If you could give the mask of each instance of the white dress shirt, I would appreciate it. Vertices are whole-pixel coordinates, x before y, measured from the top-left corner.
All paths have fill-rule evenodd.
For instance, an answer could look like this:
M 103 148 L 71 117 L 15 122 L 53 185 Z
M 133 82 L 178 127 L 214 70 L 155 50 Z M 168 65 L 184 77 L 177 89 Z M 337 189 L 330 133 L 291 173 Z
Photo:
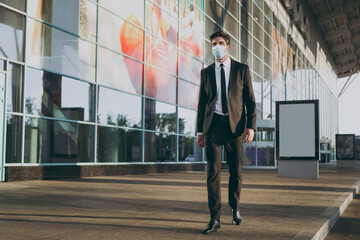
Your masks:
M 222 108 L 221 89 L 221 67 L 220 65 L 221 63 L 217 61 L 215 61 L 215 75 L 217 90 L 217 97 L 216 101 L 215 108 L 214 112 L 217 114 L 223 115 Z M 231 66 L 231 60 L 229 56 L 222 64 L 224 64 L 225 79 L 226 89 L 226 98 L 228 102 L 228 91 L 229 81 Z M 197 135 L 203 135 L 203 133 L 202 132 L 198 132 Z M 229 113 L 225 114 L 225 115 L 229 115 L 227 114 Z
M 221 89 L 221 67 L 220 65 L 221 63 L 217 61 L 215 61 L 215 72 L 217 91 L 217 97 L 215 107 L 215 111 L 213 111 L 217 114 L 224 115 L 222 109 Z M 225 79 L 226 89 L 226 99 L 228 99 L 228 90 L 230 73 L 231 63 L 230 57 L 229 57 L 221 64 L 224 64 Z M 228 113 L 225 114 L 228 115 Z

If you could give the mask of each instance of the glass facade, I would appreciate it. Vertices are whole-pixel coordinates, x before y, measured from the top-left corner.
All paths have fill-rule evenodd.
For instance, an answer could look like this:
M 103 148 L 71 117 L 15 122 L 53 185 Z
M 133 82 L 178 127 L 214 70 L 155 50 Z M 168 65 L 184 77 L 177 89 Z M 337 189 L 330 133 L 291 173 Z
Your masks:
M 244 145 L 244 166 L 276 167 L 274 146 L 275 136 L 275 100 L 320 99 L 320 136 L 332 140 L 332 149 L 337 131 L 337 98 L 328 86 L 328 81 L 336 81 L 336 77 L 320 75 L 310 54 L 304 50 L 306 43 L 300 38 L 295 40 L 286 32 L 289 27 L 276 15 L 268 1 L 260 0 L 213 0 L 47 0 L 0 1 L 0 69 L 7 71 L 6 112 L 6 164 L 23 165 L 30 164 L 125 163 L 204 162 L 203 150 L 196 145 L 195 124 L 201 69 L 214 62 L 209 37 L 215 30 L 224 29 L 231 37 L 231 57 L 250 66 L 258 111 L 255 141 Z

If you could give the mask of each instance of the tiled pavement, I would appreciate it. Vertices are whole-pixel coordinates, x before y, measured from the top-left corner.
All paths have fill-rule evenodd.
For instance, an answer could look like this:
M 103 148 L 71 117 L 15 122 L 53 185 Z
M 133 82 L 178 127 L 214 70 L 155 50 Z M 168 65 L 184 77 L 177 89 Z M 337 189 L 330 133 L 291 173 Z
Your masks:
M 82 179 L 0 183 L 0 239 L 79 239 L 205 239 L 322 239 L 328 230 L 352 199 L 354 189 L 359 188 L 360 171 L 350 170 L 338 170 L 333 166 L 321 166 L 320 179 L 278 178 L 276 170 L 243 170 L 243 185 L 240 208 L 244 223 L 239 226 L 231 225 L 230 209 L 227 205 L 227 190 L 228 174 L 225 169 L 222 173 L 222 192 L 223 206 L 220 231 L 209 235 L 202 235 L 201 230 L 209 220 L 206 189 L 206 172 L 185 172 L 88 178 Z

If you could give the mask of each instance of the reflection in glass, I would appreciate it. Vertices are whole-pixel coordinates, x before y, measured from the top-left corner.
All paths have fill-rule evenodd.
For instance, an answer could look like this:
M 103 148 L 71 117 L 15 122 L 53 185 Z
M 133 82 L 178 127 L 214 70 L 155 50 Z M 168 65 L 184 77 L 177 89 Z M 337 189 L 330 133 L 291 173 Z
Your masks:
M 145 162 L 169 162 L 176 161 L 176 136 L 167 134 L 147 132 L 145 134 Z
M 93 41 L 96 41 L 96 4 L 86 0 L 47 0 L 45 1 L 41 0 L 28 0 L 27 9 L 29 15 L 35 17 L 59 27 L 70 32 Z
M 143 66 L 143 64 L 122 55 L 106 49 L 99 46 L 98 51 L 98 83 L 114 88 L 122 90 L 128 92 L 132 93 L 141 94 L 142 92 Z
M 97 153 L 97 162 L 140 162 L 142 155 L 142 133 L 139 131 L 127 130 L 119 128 L 107 127 L 102 126 L 98 126 L 98 133 L 97 146 L 98 146 Z
M 7 111 L 10 112 L 22 112 L 22 107 L 23 81 L 23 67 L 24 66 L 13 63 L 9 63 L 9 68 L 7 71 L 7 87 L 6 92 L 7 102 L 6 100 L 7 107 Z
M 200 83 L 200 74 L 202 67 L 202 62 L 196 59 L 191 57 L 188 55 L 184 53 L 180 52 L 180 59 L 179 64 L 178 75 L 179 77 L 187 80 L 199 85 Z
M 21 146 L 22 140 L 21 142 L 22 134 L 22 117 L 18 116 L 11 115 L 7 115 L 6 130 L 6 163 L 20 163 L 21 161 Z
M 176 45 L 177 43 L 177 23 L 175 19 L 173 18 L 168 14 L 157 6 L 148 2 L 146 2 L 146 27 L 147 31 L 151 33 L 160 39 L 161 39 L 172 44 L 172 45 Z M 160 2 L 159 0 L 155 3 L 159 4 Z
M 229 15 L 225 15 L 225 21 L 224 23 L 226 31 L 228 31 L 231 35 L 237 39 L 239 38 L 239 24 L 233 17 Z M 234 42 L 232 41 L 231 41 L 232 43 Z
M 184 1 L 180 1 L 180 20 L 179 18 L 180 24 L 179 23 L 180 30 L 179 37 L 180 41 L 179 45 L 181 49 L 194 56 L 198 57 L 199 59 L 203 59 L 203 38 L 201 37 L 204 31 L 204 14 L 201 13 L 200 9 L 204 10 L 203 9 L 204 5 L 203 1 L 197 1 L 197 6 L 195 6 L 188 1 L 182 0 Z
M 137 59 L 141 61 L 143 60 L 144 36 L 144 31 L 138 27 L 142 27 L 142 24 L 138 21 L 136 16 L 132 15 L 128 16 L 134 21 L 132 23 L 125 21 L 119 17 L 108 11 L 101 8 L 99 10 L 99 42 L 100 44 L 118 52 L 121 52 L 127 55 Z M 128 9 L 124 7 L 120 8 Z M 111 29 L 111 31 L 108 30 Z
M 250 143 L 244 144 L 244 154 L 243 159 L 244 165 L 249 166 L 256 166 L 256 149 L 255 142 Z
M 197 162 L 202 161 L 202 149 L 199 147 L 198 146 L 196 142 L 196 138 L 190 137 L 179 136 L 179 161 L 193 162 Z
M 102 87 L 99 88 L 98 117 L 98 122 L 102 124 L 106 124 L 113 125 L 129 127 L 140 128 L 141 126 L 141 97 L 136 96 L 128 94 L 114 90 Z
M 145 38 L 150 39 L 151 43 L 147 43 L 146 46 L 146 52 L 145 61 L 149 64 L 155 67 L 165 71 L 173 75 L 177 75 L 177 50 L 175 46 L 161 40 L 156 37 L 147 34 Z
M 137 1 L 131 0 L 101 0 L 100 3 L 101 6 L 113 12 L 119 16 L 127 20 L 128 21 L 135 23 L 136 25 L 140 24 L 143 25 L 144 19 L 144 0 L 135 0 Z
M 23 62 L 24 41 L 24 31 L 25 17 L 22 15 L 0 6 L 0 31 L 1 35 L 0 40 L 0 57 L 9 58 L 14 60 Z M 11 1 L 5 1 L 8 2 L 13 2 Z M 2 0 L 0 2 L 4 2 Z
M 182 134 L 195 136 L 195 130 L 197 113 L 198 112 L 194 111 L 179 107 L 178 110 L 179 129 L 179 133 Z
M 198 101 L 199 87 L 195 85 L 185 81 L 181 80 L 179 80 L 178 89 L 178 104 L 181 106 L 196 110 L 197 108 Z
M 25 1 L 27 0 L 0 0 L 0 3 L 3 3 L 7 5 L 15 8 L 22 11 L 25 11 Z
M 147 99 L 146 97 L 145 102 L 145 128 L 147 129 L 165 132 L 176 132 L 176 106 L 152 100 L 153 99 Z
M 57 121 L 35 118 L 26 118 L 25 127 L 25 142 L 24 159 L 25 163 L 65 163 L 88 162 L 93 162 L 94 160 L 93 156 L 94 140 L 94 126 L 70 122 Z
M 145 71 L 145 95 L 150 97 L 168 102 L 175 104 L 176 102 L 176 78 L 162 72 L 156 69 L 146 66 Z
M 27 29 L 28 27 L 27 36 L 28 39 L 27 44 L 27 63 L 33 66 L 68 75 L 93 82 L 95 81 L 95 44 L 86 41 L 37 21 L 30 19 L 28 19 Z
M 37 115 L 60 118 L 84 121 L 94 121 L 94 109 L 95 89 L 93 85 L 88 83 L 76 80 L 56 74 L 27 67 L 26 94 L 26 99 L 25 112 L 28 114 Z

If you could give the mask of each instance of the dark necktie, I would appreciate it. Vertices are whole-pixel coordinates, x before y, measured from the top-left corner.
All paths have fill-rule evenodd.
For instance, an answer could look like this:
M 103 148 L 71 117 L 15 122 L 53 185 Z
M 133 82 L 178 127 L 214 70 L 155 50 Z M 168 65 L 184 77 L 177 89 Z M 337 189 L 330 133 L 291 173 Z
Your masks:
M 225 114 L 229 113 L 228 112 L 227 105 L 226 90 L 225 73 L 224 68 L 224 64 L 221 63 L 220 65 L 221 67 L 221 92 L 222 108 L 222 112 Z

